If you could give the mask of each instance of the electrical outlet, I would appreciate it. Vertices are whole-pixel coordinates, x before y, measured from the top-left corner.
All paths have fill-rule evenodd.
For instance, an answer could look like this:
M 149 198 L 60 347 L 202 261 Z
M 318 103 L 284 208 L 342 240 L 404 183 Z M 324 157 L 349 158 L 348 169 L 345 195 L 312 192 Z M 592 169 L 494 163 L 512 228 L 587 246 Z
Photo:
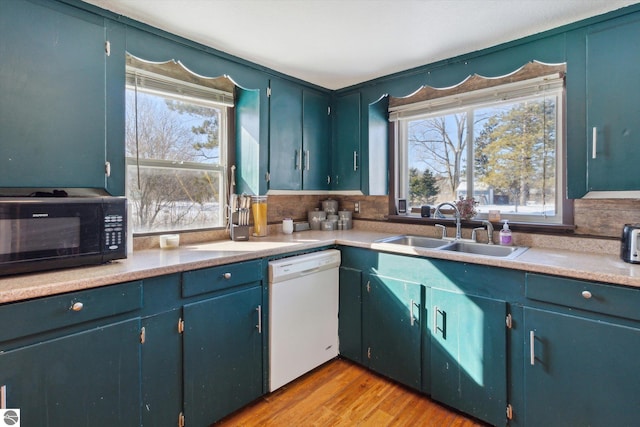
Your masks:
M 358 201 L 354 202 L 354 213 L 360 213 L 360 203 L 361 202 Z

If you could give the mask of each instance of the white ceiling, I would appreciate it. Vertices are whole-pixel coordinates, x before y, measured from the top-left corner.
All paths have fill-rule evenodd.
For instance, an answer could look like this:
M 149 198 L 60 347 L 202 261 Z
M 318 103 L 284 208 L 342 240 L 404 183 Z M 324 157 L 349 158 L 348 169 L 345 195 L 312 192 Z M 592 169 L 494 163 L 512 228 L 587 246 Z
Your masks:
M 337 89 L 396 72 L 489 47 L 623 7 L 638 2 L 634 0 L 84 0 L 89 3 L 289 75 L 329 89 Z

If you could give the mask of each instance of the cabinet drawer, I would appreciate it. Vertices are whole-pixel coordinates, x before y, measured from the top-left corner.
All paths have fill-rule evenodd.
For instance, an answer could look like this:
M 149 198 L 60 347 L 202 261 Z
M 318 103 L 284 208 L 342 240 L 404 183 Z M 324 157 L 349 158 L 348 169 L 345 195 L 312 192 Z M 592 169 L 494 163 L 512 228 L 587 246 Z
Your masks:
M 88 321 L 94 320 L 140 309 L 142 305 L 142 281 L 128 283 L 69 293 L 22 302 L 6 304 L 0 308 L 0 342 L 15 338 L 26 336 Z
M 253 260 L 244 262 L 190 271 L 183 273 L 182 292 L 182 297 L 187 297 L 220 290 L 256 281 L 262 280 L 262 265 L 261 260 Z
M 594 312 L 636 320 L 640 320 L 640 289 L 636 289 L 565 278 L 526 273 L 526 297 L 532 299 Z

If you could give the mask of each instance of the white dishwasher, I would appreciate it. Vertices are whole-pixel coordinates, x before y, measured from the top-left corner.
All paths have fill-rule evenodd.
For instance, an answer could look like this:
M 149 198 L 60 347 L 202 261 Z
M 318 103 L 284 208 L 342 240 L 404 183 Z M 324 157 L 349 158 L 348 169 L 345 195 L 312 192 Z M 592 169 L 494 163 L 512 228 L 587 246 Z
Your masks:
M 269 390 L 273 391 L 337 356 L 338 352 L 338 306 L 340 251 L 331 249 L 269 262 Z

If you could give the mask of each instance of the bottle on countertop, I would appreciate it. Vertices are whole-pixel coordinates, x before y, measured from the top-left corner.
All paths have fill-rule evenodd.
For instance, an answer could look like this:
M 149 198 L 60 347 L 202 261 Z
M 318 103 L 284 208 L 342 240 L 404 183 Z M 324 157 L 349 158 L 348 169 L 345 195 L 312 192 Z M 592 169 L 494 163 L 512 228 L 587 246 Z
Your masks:
M 512 234 L 510 228 L 509 230 L 508 220 L 503 221 L 504 225 L 499 234 L 499 239 L 500 245 L 509 246 L 513 245 L 512 244 Z

